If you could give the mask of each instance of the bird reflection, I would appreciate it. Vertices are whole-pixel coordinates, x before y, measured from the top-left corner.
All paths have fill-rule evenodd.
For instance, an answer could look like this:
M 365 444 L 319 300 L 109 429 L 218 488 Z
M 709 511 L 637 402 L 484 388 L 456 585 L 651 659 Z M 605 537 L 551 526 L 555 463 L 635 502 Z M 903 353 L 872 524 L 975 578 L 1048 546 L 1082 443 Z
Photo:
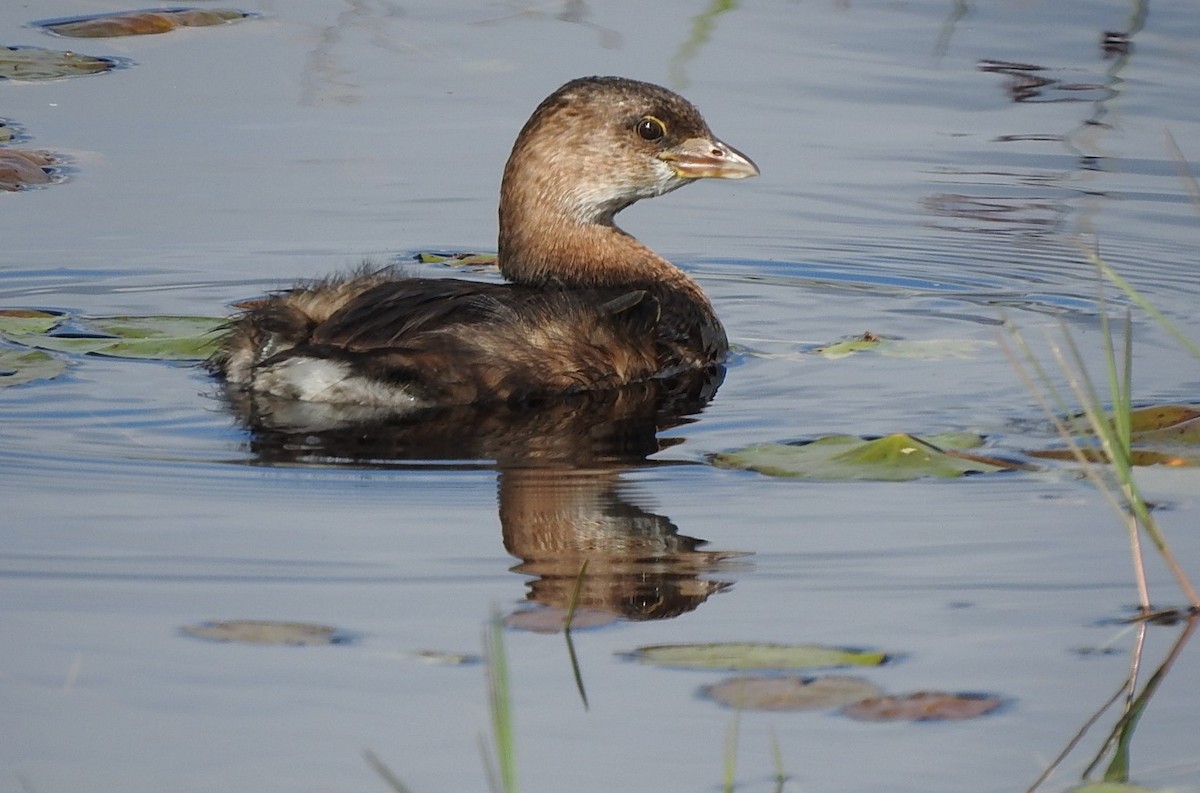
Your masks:
M 577 608 L 602 618 L 640 620 L 663 619 L 693 611 L 711 595 L 727 589 L 732 582 L 710 579 L 744 553 L 702 550 L 707 541 L 681 534 L 674 522 L 644 506 L 640 491 L 621 475 L 654 453 L 679 441 L 657 437 L 662 430 L 689 423 L 714 395 L 724 371 L 716 368 L 603 393 L 591 393 L 545 402 L 445 408 L 399 417 L 362 408 L 313 404 L 232 390 L 225 395 L 250 436 L 250 449 L 262 463 L 393 467 L 448 460 L 467 467 L 494 466 L 498 471 L 498 506 L 505 550 L 522 561 L 511 570 L 529 576 L 527 600 L 553 610 L 565 609 L 578 588 Z

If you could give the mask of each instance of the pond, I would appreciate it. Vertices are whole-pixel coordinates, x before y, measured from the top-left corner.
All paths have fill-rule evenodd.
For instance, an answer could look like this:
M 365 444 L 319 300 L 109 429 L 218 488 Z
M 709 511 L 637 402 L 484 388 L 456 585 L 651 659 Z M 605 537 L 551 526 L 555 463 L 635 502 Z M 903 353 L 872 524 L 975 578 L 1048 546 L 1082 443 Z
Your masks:
M 696 102 L 717 134 L 758 162 L 759 179 L 701 184 L 625 211 L 619 224 L 695 276 L 713 301 L 736 349 L 718 394 L 702 411 L 661 430 L 633 428 L 629 447 L 548 467 L 504 462 L 505 444 L 449 446 L 428 438 L 402 451 L 349 455 L 300 437 L 267 443 L 241 426 L 213 380 L 196 364 L 53 352 L 62 374 L 0 390 L 0 790 L 257 791 L 387 790 L 362 753 L 372 752 L 413 791 L 484 790 L 488 780 L 479 747 L 491 734 L 485 666 L 476 662 L 491 615 L 501 615 L 522 790 L 721 790 L 730 759 L 726 736 L 736 726 L 736 790 L 776 792 L 776 746 L 787 790 L 1024 791 L 1126 679 L 1137 630 L 1120 622 L 1138 602 L 1126 533 L 1102 496 L 1067 463 L 942 481 L 802 481 L 710 465 L 712 455 L 759 443 L 848 435 L 979 433 L 985 454 L 1012 457 L 1060 443 L 999 344 L 1009 319 L 1046 363 L 1065 326 L 1102 382 L 1103 313 L 1120 320 L 1131 299 L 1097 283 L 1092 247 L 1190 338 L 1200 340 L 1200 221 L 1183 160 L 1200 161 L 1200 18 L 1188 4 L 896 2 L 465 3 L 374 0 L 245 0 L 246 20 L 151 35 L 72 40 L 29 23 L 139 7 L 60 0 L 0 6 L 0 45 L 65 50 L 114 60 L 111 72 L 45 81 L 0 80 L 0 116 L 17 135 L 6 146 L 52 152 L 60 163 L 47 184 L 0 195 L 0 306 L 97 316 L 226 316 L 236 302 L 364 262 L 410 261 L 415 273 L 444 276 L 450 268 L 411 261 L 416 251 L 494 251 L 499 174 L 517 131 L 543 96 L 573 76 L 613 73 L 668 85 Z M 732 642 L 812 643 L 887 652 L 889 663 L 852 671 L 889 694 L 937 690 L 996 696 L 1003 706 L 980 718 L 912 723 L 853 720 L 833 709 L 776 713 L 726 708 L 699 693 L 730 673 L 659 668 L 623 655 L 647 644 Z M 1151 788 L 1200 789 L 1200 656 L 1185 646 L 1137 725 L 1129 778 Z M 1200 394 L 1200 365 L 1157 322 L 1133 307 L 1135 400 L 1194 404 Z M 1200 570 L 1200 482 L 1192 467 L 1140 471 L 1173 550 L 1187 571 Z M 332 625 L 341 641 L 323 647 L 204 641 L 183 629 L 225 619 Z M 1043 789 L 1076 785 L 1118 716 L 1110 710 Z M 869 332 L 897 342 L 891 349 L 833 358 L 817 348 Z M 1149 579 L 1156 606 L 1186 605 L 1170 574 L 1150 549 Z M 1183 628 L 1151 626 L 1140 680 L 1146 680 Z M 579 608 L 596 626 L 553 632 L 587 559 Z M 587 446 L 588 424 L 569 422 L 552 440 Z

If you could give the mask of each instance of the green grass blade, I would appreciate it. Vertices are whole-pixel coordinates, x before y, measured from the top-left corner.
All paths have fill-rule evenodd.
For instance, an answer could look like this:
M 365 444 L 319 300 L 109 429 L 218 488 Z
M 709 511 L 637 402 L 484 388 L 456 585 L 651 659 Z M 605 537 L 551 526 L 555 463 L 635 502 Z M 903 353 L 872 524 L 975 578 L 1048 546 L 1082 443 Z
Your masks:
M 497 764 L 499 769 L 500 788 L 503 793 L 514 793 L 518 791 L 515 754 L 515 738 L 510 690 L 510 680 L 503 638 L 503 626 L 499 614 L 493 613 L 485 638 L 491 712 Z

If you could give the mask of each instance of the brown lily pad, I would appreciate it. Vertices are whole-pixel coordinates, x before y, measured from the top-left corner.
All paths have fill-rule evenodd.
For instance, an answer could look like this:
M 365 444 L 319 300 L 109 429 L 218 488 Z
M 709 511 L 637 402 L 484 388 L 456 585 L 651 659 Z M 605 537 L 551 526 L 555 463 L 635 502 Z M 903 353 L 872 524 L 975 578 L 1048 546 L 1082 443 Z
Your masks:
M 12 192 L 28 186 L 46 184 L 52 181 L 51 167 L 57 161 L 49 152 L 0 148 L 0 190 Z
M 133 11 L 39 22 L 34 24 L 60 36 L 79 38 L 102 38 L 166 33 L 180 27 L 198 27 L 219 25 L 246 18 L 250 14 L 232 9 L 211 9 L 179 8 L 175 9 Z
M 7 79 L 30 81 L 56 79 L 94 74 L 109 71 L 119 64 L 115 59 L 89 56 L 67 51 L 57 51 L 28 47 L 0 47 L 0 80 Z
M 196 625 L 183 627 L 182 631 L 188 635 L 212 641 L 275 645 L 308 646 L 348 643 L 351 639 L 348 635 L 330 626 L 315 624 L 258 620 L 231 620 L 200 623 Z
M 1183 404 L 1165 404 L 1138 408 L 1130 411 L 1131 446 L 1130 463 L 1136 466 L 1150 466 L 1155 465 L 1183 467 L 1200 465 L 1200 407 Z M 1070 449 L 1029 450 L 1029 456 L 1044 459 L 1072 461 L 1076 458 Z M 1069 428 L 1090 443 L 1094 437 L 1092 429 L 1086 417 L 1078 416 L 1068 421 Z M 1105 463 L 1109 461 L 1104 451 L 1094 444 L 1083 447 L 1084 456 L 1091 462 Z
M 702 688 L 701 694 L 723 705 L 740 710 L 785 711 L 818 710 L 835 708 L 880 696 L 881 690 L 871 682 L 859 677 L 830 675 L 812 678 L 793 676 L 736 676 Z
M 841 713 L 852 718 L 865 721 L 924 721 L 959 720 L 979 717 L 995 711 L 1005 703 L 1002 699 L 990 695 L 974 693 L 953 693 L 929 691 L 921 691 L 903 695 L 884 696 L 869 698 L 842 708 Z

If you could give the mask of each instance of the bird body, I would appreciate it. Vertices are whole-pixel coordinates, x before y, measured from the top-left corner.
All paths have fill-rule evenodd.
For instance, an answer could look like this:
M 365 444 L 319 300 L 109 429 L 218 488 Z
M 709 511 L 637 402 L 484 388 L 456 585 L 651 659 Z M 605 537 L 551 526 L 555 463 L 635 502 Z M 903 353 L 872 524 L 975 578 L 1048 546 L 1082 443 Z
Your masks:
M 723 327 L 699 286 L 681 270 L 614 225 L 614 214 L 640 199 L 660 195 L 702 177 L 743 178 L 759 173 L 747 157 L 716 139 L 694 106 L 665 88 L 621 78 L 580 78 L 564 85 L 541 103 L 519 134 L 503 174 L 499 214 L 499 268 L 510 283 L 408 277 L 393 269 L 355 271 L 245 303 L 208 366 L 234 388 L 284 399 L 381 407 L 401 412 L 435 406 L 517 402 L 583 392 L 602 391 L 720 365 L 728 347 Z

